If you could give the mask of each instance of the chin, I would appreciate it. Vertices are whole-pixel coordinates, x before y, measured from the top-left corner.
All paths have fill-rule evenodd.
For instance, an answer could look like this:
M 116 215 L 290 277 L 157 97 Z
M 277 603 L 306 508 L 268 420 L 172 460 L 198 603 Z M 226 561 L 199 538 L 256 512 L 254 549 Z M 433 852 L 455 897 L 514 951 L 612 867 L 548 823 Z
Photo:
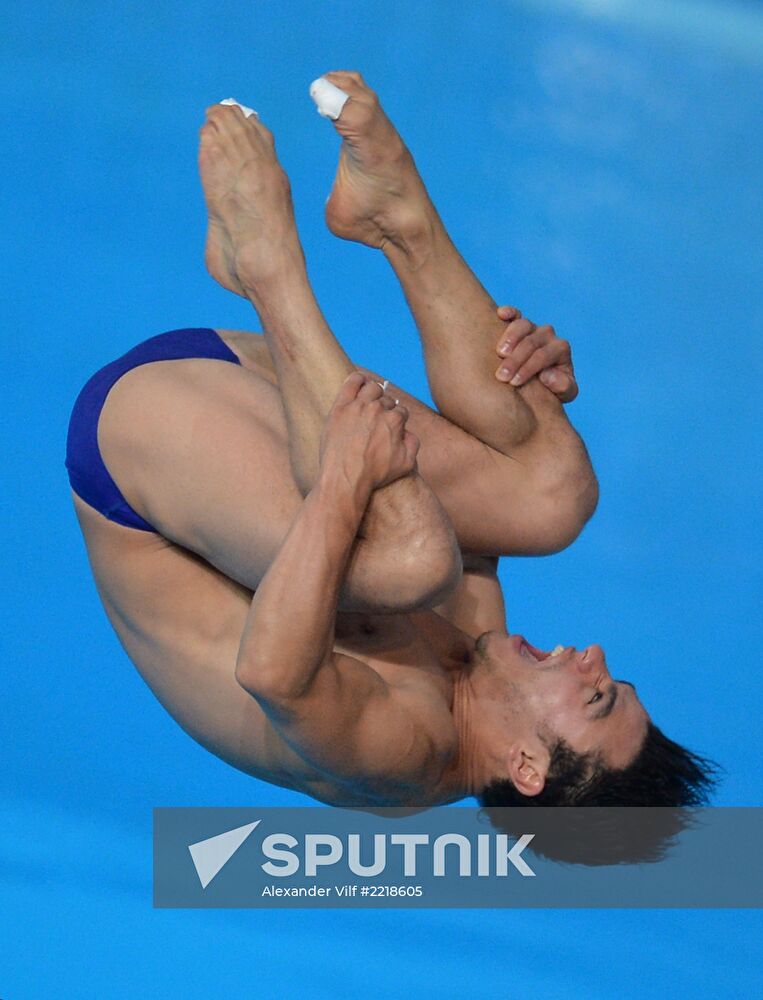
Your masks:
M 486 648 L 492 633 L 490 632 L 484 632 L 476 638 L 475 647 L 475 651 L 479 656 L 484 657 L 486 654 Z

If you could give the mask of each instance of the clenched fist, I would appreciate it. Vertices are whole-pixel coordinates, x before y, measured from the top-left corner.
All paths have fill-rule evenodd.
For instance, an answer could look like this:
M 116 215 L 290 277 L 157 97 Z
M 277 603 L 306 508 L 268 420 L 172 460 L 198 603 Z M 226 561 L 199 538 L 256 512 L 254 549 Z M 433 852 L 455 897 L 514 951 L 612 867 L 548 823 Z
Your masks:
M 351 481 L 364 483 L 371 489 L 376 489 L 406 475 L 414 470 L 420 442 L 416 436 L 406 430 L 408 410 L 385 393 L 378 382 L 360 372 L 355 372 L 348 376 L 338 394 L 326 421 L 321 440 L 320 452 L 321 470 L 338 472 Z

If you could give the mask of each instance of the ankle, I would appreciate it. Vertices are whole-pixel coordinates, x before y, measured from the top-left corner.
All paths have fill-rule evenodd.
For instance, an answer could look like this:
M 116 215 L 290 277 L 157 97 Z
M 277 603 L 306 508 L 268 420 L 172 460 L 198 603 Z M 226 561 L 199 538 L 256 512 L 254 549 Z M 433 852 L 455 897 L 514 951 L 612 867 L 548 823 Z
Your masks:
M 236 253 L 236 275 L 247 297 L 254 304 L 263 303 L 274 298 L 278 298 L 299 287 L 308 283 L 304 255 L 299 241 L 287 240 L 276 246 L 270 245 L 265 249 L 258 247 L 247 248 Z
M 423 201 L 421 203 L 399 206 L 394 223 L 384 227 L 384 240 L 381 248 L 392 264 L 396 256 L 409 270 L 416 270 L 425 263 L 436 250 L 445 233 L 440 219 L 431 203 Z

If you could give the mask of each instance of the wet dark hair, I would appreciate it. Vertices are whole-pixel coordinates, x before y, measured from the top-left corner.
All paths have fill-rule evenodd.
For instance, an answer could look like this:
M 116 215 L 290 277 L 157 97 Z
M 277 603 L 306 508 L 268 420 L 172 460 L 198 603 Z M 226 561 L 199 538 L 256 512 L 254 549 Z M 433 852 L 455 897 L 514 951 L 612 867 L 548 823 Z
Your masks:
M 577 753 L 561 739 L 550 745 L 550 763 L 543 790 L 536 796 L 524 796 L 509 779 L 494 780 L 477 797 L 494 826 L 508 830 L 517 814 L 507 807 L 529 806 L 534 807 L 664 807 L 653 811 L 648 832 L 631 814 L 630 827 L 640 827 L 640 843 L 631 842 L 638 831 L 626 830 L 628 810 L 613 809 L 607 812 L 606 820 L 622 827 L 613 837 L 610 847 L 602 852 L 602 837 L 590 838 L 591 820 L 580 819 L 589 828 L 575 848 L 575 837 L 553 838 L 561 844 L 561 850 L 545 851 L 546 856 L 590 864 L 605 864 L 620 861 L 655 861 L 662 858 L 678 832 L 688 825 L 689 819 L 681 816 L 681 809 L 705 805 L 718 779 L 719 768 L 714 763 L 671 740 L 650 721 L 640 749 L 630 764 L 622 769 L 607 768 L 597 755 Z M 592 839 L 597 842 L 601 860 L 583 857 Z

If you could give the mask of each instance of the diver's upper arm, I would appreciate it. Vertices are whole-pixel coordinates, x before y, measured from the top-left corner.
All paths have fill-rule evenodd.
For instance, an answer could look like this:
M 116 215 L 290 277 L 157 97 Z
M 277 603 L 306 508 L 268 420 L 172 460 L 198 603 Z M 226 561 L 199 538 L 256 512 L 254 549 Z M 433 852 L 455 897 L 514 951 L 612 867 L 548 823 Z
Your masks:
M 353 657 L 333 653 L 319 670 L 309 688 L 296 697 L 269 697 L 267 691 L 255 693 L 255 697 L 281 735 L 304 760 L 333 778 L 377 792 L 386 788 L 429 786 L 439 766 L 438 739 L 425 710 L 417 711 L 416 699 L 403 688 L 391 688 L 376 671 Z

